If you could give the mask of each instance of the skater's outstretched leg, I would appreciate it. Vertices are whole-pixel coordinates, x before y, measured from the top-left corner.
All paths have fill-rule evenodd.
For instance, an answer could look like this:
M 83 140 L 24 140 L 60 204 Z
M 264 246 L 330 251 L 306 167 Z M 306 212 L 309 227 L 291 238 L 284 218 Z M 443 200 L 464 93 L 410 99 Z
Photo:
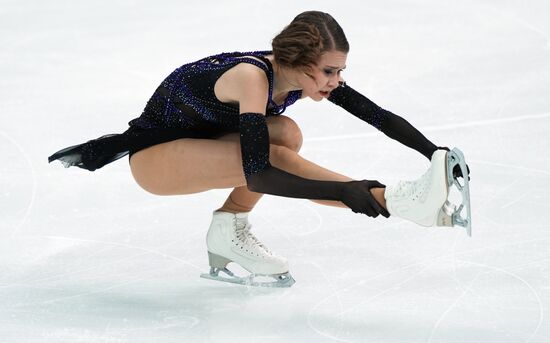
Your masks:
M 435 151 L 431 159 L 431 166 L 423 176 L 414 181 L 402 181 L 394 185 L 387 186 L 385 196 L 387 203 L 387 208 L 390 214 L 416 223 L 423 226 L 461 226 L 466 228 L 468 234 L 471 235 L 471 219 L 469 190 L 468 169 L 461 151 L 455 147 L 452 151 L 440 150 Z M 454 184 L 462 196 L 462 204 L 457 207 L 449 202 L 448 197 L 450 189 Z M 465 177 L 461 183 L 453 171 L 459 168 Z M 460 212 L 465 209 L 465 216 Z

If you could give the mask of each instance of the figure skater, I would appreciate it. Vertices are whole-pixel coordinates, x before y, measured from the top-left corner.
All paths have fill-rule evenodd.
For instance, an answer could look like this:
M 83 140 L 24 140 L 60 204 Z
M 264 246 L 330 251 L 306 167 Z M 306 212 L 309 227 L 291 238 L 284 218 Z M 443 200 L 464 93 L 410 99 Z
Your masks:
M 111 134 L 61 150 L 49 157 L 49 162 L 59 159 L 66 167 L 75 166 L 93 171 L 128 154 L 132 175 L 140 187 L 154 195 L 182 195 L 224 188 L 234 188 L 223 205 L 215 211 L 207 235 L 207 249 L 211 270 L 205 277 L 225 281 L 265 286 L 289 286 L 294 282 L 286 259 L 274 254 L 252 234 L 247 217 L 263 194 L 308 199 L 320 204 L 345 208 L 372 217 L 393 215 L 426 226 L 453 226 L 453 212 L 447 201 L 448 189 L 453 180 L 448 177 L 453 169 L 455 179 L 465 173 L 462 155 L 453 164 L 449 149 L 435 145 L 403 118 L 383 109 L 345 83 L 341 74 L 346 67 L 349 45 L 341 27 L 331 15 L 317 11 L 308 11 L 300 14 L 273 39 L 271 51 L 233 52 L 209 56 L 177 68 L 158 86 L 139 117 L 130 121 L 128 130 L 121 134 Z M 320 166 L 299 155 L 303 135 L 294 120 L 282 114 L 291 104 L 305 98 L 321 101 L 325 98 L 379 130 L 389 137 L 417 151 L 431 161 L 431 166 L 421 178 L 415 181 L 403 181 L 388 187 L 375 180 L 356 180 Z M 237 277 L 226 268 L 229 262 L 236 262 L 252 274 L 248 277 Z M 273 282 L 256 282 L 254 276 L 265 275 L 275 278 Z M 221 270 L 230 277 L 219 276 Z

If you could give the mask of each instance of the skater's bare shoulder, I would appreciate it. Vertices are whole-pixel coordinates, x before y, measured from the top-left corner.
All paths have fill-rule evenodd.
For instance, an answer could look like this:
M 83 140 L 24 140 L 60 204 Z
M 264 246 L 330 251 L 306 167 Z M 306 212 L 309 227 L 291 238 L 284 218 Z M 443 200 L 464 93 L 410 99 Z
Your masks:
M 214 89 L 215 95 L 221 102 L 238 103 L 241 113 L 250 112 L 264 112 L 268 98 L 269 92 L 269 83 L 265 71 L 252 64 L 246 63 L 240 63 L 226 72 L 217 80 Z

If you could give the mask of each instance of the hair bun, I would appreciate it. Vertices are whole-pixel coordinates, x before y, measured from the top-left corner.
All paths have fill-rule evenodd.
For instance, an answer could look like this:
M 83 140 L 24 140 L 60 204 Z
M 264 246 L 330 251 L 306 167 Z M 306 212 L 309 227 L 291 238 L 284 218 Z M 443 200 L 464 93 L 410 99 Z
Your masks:
M 272 49 L 277 63 L 284 66 L 296 68 L 316 64 L 320 57 L 323 53 L 335 49 L 347 53 L 349 50 L 349 45 L 342 29 L 332 16 L 327 13 L 316 11 L 308 11 L 300 14 L 275 37 L 272 42 Z

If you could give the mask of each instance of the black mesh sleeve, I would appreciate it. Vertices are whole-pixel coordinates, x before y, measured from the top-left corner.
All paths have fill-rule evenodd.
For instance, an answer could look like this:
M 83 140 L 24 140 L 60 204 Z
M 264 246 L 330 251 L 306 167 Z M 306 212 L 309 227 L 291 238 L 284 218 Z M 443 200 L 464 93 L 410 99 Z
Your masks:
M 430 160 L 437 147 L 407 121 L 403 118 L 388 111 L 380 107 L 345 83 L 343 83 L 331 92 L 328 100 L 341 107 L 353 115 L 375 127 L 389 137 L 419 152 Z
M 264 114 L 259 113 L 241 113 L 239 122 L 241 150 L 244 174 L 247 181 L 247 188 L 254 192 L 298 198 L 329 200 L 341 200 L 341 194 L 343 182 L 322 181 L 307 179 L 294 175 L 272 166 L 269 161 L 269 151 L 270 147 L 268 130 Z
M 363 213 L 375 218 L 380 214 L 386 217 L 390 216 L 387 210 L 380 206 L 371 194 L 370 189 L 374 187 L 386 187 L 376 181 L 365 180 L 344 182 L 315 180 L 303 178 L 272 166 L 269 160 L 269 151 L 270 147 L 268 130 L 264 114 L 259 113 L 242 113 L 239 122 L 241 151 L 244 172 L 248 189 L 255 192 L 294 198 L 341 201 L 357 213 Z

